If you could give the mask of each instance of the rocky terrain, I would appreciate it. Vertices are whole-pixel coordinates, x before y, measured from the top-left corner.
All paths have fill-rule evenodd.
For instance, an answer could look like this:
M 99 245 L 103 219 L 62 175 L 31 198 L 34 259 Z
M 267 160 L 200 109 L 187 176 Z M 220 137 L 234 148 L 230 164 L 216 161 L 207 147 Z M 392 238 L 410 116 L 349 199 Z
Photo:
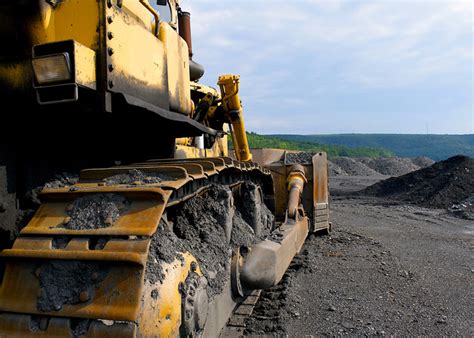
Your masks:
M 330 174 L 332 176 L 399 176 L 433 165 L 434 161 L 426 157 L 408 158 L 391 157 L 369 158 L 332 157 L 329 162 Z
M 374 173 L 359 165 L 349 175 L 344 165 L 355 164 L 350 159 L 332 160 L 332 170 L 336 165 L 344 171 L 332 171 L 331 182 L 333 231 L 330 236 L 313 236 L 308 239 L 301 254 L 296 258 L 283 280 L 277 287 L 264 292 L 252 315 L 247 322 L 247 335 L 330 336 L 388 335 L 407 336 L 474 336 L 474 327 L 472 319 L 473 299 L 472 281 L 474 270 L 472 261 L 474 225 L 469 217 L 459 218 L 458 214 L 471 215 L 474 191 L 470 183 L 474 177 L 471 167 L 472 159 L 456 157 L 431 166 L 428 160 L 419 162 L 395 159 L 378 161 L 380 166 L 392 163 L 395 167 L 379 169 L 372 162 L 370 167 L 360 159 L 354 161 L 378 173 Z M 398 178 L 388 178 L 416 166 L 429 168 L 416 171 L 411 170 Z M 400 162 L 405 170 L 400 170 Z

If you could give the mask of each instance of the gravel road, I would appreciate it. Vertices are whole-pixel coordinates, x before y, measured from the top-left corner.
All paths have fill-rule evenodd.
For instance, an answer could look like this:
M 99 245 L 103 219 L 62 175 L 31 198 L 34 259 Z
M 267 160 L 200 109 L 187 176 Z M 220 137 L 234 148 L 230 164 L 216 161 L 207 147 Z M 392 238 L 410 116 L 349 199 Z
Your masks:
M 247 335 L 259 334 L 299 336 L 306 335 L 381 335 L 474 336 L 473 307 L 473 279 L 474 275 L 473 248 L 474 222 L 452 217 L 445 210 L 427 209 L 419 207 L 393 204 L 387 200 L 363 197 L 352 197 L 341 192 L 345 188 L 362 185 L 360 178 L 355 178 L 354 184 L 336 185 L 340 189 L 331 204 L 334 230 L 331 236 L 321 237 L 313 236 L 307 242 L 302 253 L 294 262 L 280 285 L 264 293 L 252 317 L 248 320 Z

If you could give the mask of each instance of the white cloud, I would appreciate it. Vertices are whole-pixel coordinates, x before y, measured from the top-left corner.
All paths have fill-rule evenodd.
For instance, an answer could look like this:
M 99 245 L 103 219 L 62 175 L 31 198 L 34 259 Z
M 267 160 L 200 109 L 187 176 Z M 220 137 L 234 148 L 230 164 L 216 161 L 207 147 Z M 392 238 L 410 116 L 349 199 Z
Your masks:
M 411 90 L 428 86 L 440 81 L 458 86 L 461 77 L 468 87 L 473 65 L 473 2 L 452 0 L 439 1 L 409 0 L 366 1 L 360 0 L 295 0 L 291 1 L 243 0 L 238 1 L 224 0 L 191 0 L 182 2 L 182 8 L 192 11 L 195 59 L 207 68 L 206 83 L 214 84 L 219 74 L 232 72 L 241 74 L 243 98 L 247 107 L 258 109 L 274 109 L 280 101 L 280 107 L 302 106 L 313 99 L 313 95 L 320 97 L 339 90 L 349 90 L 353 87 L 380 90 Z M 257 128 L 261 125 L 255 118 L 248 125 Z M 470 102 L 459 103 L 472 108 L 472 97 Z M 288 117 L 282 116 L 282 121 L 287 121 Z

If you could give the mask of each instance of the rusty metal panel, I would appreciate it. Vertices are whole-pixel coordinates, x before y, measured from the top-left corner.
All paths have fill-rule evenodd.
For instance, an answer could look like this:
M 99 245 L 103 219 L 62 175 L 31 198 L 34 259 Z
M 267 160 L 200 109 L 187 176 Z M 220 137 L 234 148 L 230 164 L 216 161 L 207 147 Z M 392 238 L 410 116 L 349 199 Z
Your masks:
M 285 151 L 286 150 L 278 149 L 270 149 L 264 148 L 266 149 L 251 149 L 252 155 L 253 155 L 253 159 L 252 160 L 257 163 L 261 166 L 266 166 L 272 163 L 282 161 L 284 157 Z
M 313 172 L 313 208 L 311 209 L 313 213 L 313 231 L 325 229 L 329 229 L 329 187 L 328 182 L 329 178 L 328 173 L 328 168 L 327 153 L 321 152 L 314 156 L 312 160 Z

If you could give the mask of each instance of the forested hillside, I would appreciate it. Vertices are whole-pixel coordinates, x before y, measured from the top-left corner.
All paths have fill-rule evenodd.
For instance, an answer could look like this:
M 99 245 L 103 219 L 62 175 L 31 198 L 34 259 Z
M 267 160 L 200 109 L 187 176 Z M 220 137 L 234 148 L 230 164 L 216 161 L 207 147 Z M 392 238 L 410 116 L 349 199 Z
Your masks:
M 272 137 L 292 141 L 314 144 L 319 144 L 341 146 L 352 148 L 366 147 L 373 148 L 381 148 L 393 152 L 396 156 L 405 157 L 427 156 L 435 160 L 443 160 L 458 154 L 474 157 L 474 135 L 414 135 L 392 134 L 342 134 L 340 135 L 272 135 Z
M 304 142 L 292 140 L 286 140 L 281 138 L 270 136 L 259 135 L 255 133 L 249 133 L 247 134 L 249 142 L 251 148 L 272 148 L 292 150 L 299 150 L 311 152 L 325 151 L 330 156 L 368 157 L 389 157 L 394 155 L 392 152 L 382 149 L 367 147 L 358 147 L 354 148 L 340 145 L 330 145 L 318 144 L 311 142 Z

